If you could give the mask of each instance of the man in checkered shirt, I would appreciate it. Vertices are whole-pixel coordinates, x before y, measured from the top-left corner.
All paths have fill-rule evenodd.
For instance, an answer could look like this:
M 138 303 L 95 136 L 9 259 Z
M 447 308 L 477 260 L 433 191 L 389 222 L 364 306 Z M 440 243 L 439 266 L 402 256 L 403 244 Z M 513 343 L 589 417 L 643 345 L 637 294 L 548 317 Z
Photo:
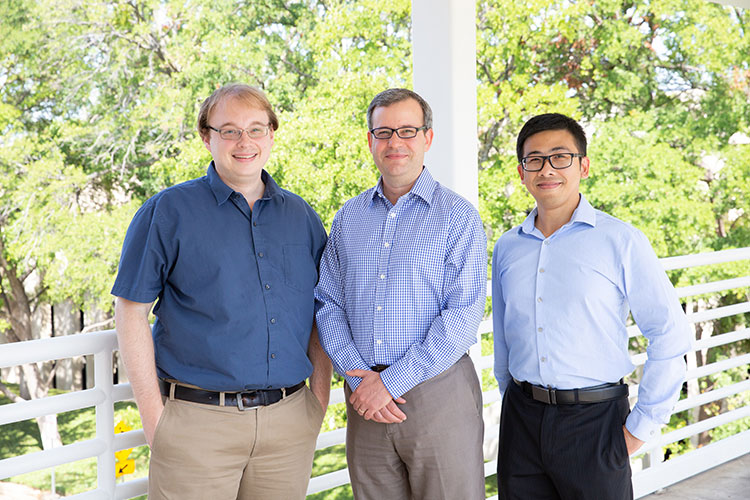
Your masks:
M 347 403 L 347 460 L 355 499 L 485 499 L 482 444 L 483 431 L 481 387 L 467 351 L 475 342 L 486 299 L 486 238 L 478 212 L 468 201 L 436 182 L 422 162 L 433 140 L 431 108 L 419 95 L 407 89 L 389 89 L 375 96 L 368 109 L 368 145 L 381 176 L 377 185 L 345 203 L 336 215 L 320 266 L 320 279 L 316 291 L 317 321 L 321 342 L 339 374 L 345 374 Z

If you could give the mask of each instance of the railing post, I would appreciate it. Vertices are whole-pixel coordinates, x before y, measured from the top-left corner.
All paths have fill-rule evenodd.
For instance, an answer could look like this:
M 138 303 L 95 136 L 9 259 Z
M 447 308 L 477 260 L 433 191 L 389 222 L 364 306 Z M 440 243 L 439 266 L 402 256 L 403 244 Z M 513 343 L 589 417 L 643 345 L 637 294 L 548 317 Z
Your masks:
M 104 392 L 105 397 L 102 402 L 96 405 L 96 425 L 97 439 L 104 441 L 105 449 L 98 457 L 97 465 L 98 479 L 98 488 L 106 498 L 115 498 L 115 467 L 114 444 L 114 408 L 112 395 L 113 391 L 112 352 L 109 348 L 104 350 L 96 352 L 94 356 L 95 386 Z

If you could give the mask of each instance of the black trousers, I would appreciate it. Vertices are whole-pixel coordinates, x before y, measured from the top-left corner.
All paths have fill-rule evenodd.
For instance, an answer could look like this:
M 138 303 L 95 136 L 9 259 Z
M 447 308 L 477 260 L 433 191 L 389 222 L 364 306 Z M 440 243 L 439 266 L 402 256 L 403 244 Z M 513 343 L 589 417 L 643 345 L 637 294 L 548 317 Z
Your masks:
M 511 382 L 503 397 L 500 427 L 498 462 L 498 474 L 499 500 L 540 500 L 633 500 L 630 464 L 622 428 L 629 411 L 628 398 L 599 403 L 574 405 L 550 405 L 535 401 L 523 393 L 515 383 Z

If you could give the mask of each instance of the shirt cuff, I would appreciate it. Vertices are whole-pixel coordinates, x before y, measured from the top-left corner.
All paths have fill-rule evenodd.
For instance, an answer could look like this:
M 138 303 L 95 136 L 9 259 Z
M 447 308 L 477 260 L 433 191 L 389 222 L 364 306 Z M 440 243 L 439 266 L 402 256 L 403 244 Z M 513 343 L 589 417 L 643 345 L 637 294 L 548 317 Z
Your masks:
M 360 384 L 362 380 L 360 377 L 354 377 L 346 375 L 344 377 L 352 392 L 354 392 Z
M 393 365 L 380 373 L 381 381 L 393 399 L 400 397 L 420 382 L 411 380 L 407 373 L 399 373 L 398 366 Z
M 498 388 L 502 397 L 507 390 L 508 386 L 512 379 L 508 371 L 505 376 L 500 376 L 499 378 L 496 374 L 496 379 L 498 382 Z
M 637 438 L 645 442 L 653 440 L 661 435 L 660 431 L 661 423 L 650 419 L 642 413 L 640 411 L 638 406 L 636 405 L 627 418 L 625 426 L 630 433 Z

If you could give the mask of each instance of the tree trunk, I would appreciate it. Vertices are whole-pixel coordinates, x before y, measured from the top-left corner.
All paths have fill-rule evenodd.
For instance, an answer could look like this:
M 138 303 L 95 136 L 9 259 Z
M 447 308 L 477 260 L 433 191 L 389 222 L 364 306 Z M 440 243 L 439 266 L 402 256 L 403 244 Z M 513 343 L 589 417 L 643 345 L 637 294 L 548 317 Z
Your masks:
M 686 356 L 687 362 L 687 370 L 691 370 L 703 365 L 702 362 L 700 351 L 690 353 Z M 698 379 L 694 378 L 687 381 L 687 398 L 698 396 L 700 393 L 700 389 Z M 689 410 L 689 423 L 695 423 L 699 421 L 700 417 L 700 407 L 696 407 Z M 690 325 L 693 332 L 693 338 L 698 339 L 700 335 L 700 326 L 694 323 Z M 694 304 L 693 300 L 688 300 L 686 304 L 686 312 L 689 314 L 694 312 Z M 694 435 L 690 437 L 691 445 L 698 448 L 699 442 L 698 436 Z
M 6 258 L 4 241 L 0 237 L 0 318 L 5 319 L 10 325 L 8 338 L 18 341 L 26 341 L 39 338 L 40 332 L 33 325 L 33 317 L 43 285 L 43 277 L 32 271 L 22 273 Z M 25 400 L 46 398 L 53 380 L 52 372 L 54 362 L 28 364 L 20 366 L 21 378 L 20 376 L 19 390 L 21 397 Z M 36 418 L 44 450 L 63 445 L 58 430 L 56 415 L 48 415 Z
M 39 428 L 42 442 L 43 449 L 46 450 L 53 448 L 62 447 L 62 442 L 58 428 L 57 415 L 55 414 L 38 417 L 35 419 Z
M 38 365 L 21 365 L 21 371 L 22 375 L 19 387 L 21 394 L 24 399 L 40 399 L 47 396 L 49 391 L 50 383 L 52 377 L 42 378 L 42 371 Z M 37 417 L 36 420 L 40 433 L 42 447 L 46 450 L 54 447 L 58 447 L 62 446 L 62 442 L 59 432 L 57 422 L 57 416 L 53 414 Z

